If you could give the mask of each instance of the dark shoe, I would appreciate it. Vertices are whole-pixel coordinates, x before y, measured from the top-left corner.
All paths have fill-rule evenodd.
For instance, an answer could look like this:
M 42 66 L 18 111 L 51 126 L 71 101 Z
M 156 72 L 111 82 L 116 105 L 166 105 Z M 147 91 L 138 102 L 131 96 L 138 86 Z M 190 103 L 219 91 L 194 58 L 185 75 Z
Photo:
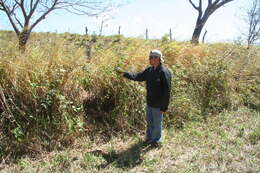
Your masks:
M 153 141 L 152 143 L 151 141 L 151 146 L 155 148 L 161 148 L 162 147 L 162 143 L 161 142 L 157 142 Z
M 147 144 L 151 144 L 152 140 L 150 139 L 145 139 L 144 143 Z

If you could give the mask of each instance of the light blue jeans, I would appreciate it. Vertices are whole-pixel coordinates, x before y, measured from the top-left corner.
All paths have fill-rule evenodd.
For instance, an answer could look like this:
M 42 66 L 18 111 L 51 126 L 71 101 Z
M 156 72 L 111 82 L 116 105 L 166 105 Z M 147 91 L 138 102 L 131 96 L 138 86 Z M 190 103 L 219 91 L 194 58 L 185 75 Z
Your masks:
M 146 139 L 150 140 L 154 142 L 162 142 L 162 137 L 163 119 L 163 115 L 160 110 L 160 108 L 154 108 L 147 105 L 146 110 L 147 122 Z

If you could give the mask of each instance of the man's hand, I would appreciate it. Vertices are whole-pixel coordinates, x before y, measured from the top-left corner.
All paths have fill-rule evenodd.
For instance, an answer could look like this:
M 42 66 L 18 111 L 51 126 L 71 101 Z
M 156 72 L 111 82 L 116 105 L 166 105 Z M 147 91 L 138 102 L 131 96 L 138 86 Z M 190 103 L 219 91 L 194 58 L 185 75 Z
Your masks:
M 125 72 L 119 67 L 116 67 L 115 70 L 118 74 L 123 76 Z

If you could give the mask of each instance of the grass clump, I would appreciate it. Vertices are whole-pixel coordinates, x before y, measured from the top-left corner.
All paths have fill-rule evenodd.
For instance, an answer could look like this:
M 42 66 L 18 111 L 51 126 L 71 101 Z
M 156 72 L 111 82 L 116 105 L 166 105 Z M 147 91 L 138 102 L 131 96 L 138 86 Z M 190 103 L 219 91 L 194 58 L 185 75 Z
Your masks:
M 257 144 L 258 141 L 259 143 L 260 137 L 260 125 L 258 124 L 257 128 L 249 135 L 249 139 L 252 144 Z

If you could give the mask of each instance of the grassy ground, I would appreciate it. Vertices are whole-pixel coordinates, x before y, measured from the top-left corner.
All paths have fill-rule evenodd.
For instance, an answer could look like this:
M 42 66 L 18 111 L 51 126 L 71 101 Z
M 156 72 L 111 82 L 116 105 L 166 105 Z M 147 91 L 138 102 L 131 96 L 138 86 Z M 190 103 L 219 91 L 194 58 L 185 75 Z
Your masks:
M 259 141 L 260 135 L 260 119 L 259 112 L 254 112 L 245 108 L 241 108 L 233 112 L 226 112 L 214 117 L 210 117 L 204 122 L 188 122 L 183 129 L 169 128 L 165 130 L 165 140 L 162 148 L 152 148 L 142 144 L 143 134 L 130 137 L 115 137 L 106 143 L 97 140 L 93 142 L 86 138 L 80 138 L 72 145 L 65 150 L 59 151 L 54 151 L 42 154 L 33 158 L 28 156 L 20 159 L 17 163 L 0 165 L 0 172 L 94 172 L 162 172 L 230 172 L 239 172 L 243 173 L 248 172 L 252 173 L 260 171 L 260 145 Z

